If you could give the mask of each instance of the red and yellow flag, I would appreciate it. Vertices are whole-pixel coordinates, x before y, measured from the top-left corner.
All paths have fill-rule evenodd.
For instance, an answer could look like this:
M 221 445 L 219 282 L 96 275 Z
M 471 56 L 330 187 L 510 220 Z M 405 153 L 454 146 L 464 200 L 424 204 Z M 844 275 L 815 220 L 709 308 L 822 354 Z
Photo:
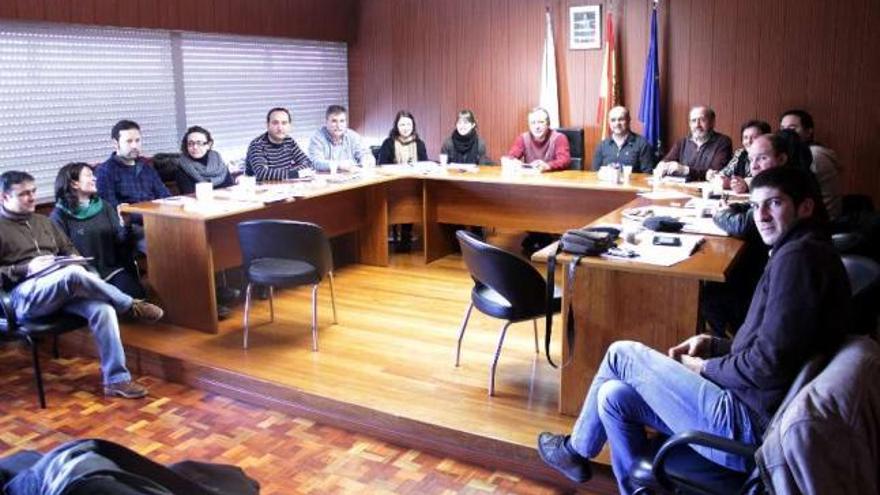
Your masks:
M 608 135 L 608 113 L 611 108 L 621 104 L 621 95 L 617 67 L 618 65 L 615 44 L 615 36 L 613 24 L 612 13 L 606 13 L 605 40 L 605 48 L 603 60 L 603 66 L 600 84 L 600 89 L 597 113 L 596 124 L 602 128 L 601 139 L 606 139 Z

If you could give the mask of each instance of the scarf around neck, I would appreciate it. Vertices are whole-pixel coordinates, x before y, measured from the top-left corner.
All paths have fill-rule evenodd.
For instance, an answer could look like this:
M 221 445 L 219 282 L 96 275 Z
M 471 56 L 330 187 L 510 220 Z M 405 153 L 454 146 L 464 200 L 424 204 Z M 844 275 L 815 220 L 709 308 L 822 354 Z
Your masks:
M 217 152 L 209 150 L 207 154 L 207 165 L 203 164 L 185 154 L 181 154 L 179 161 L 180 166 L 184 171 L 188 175 L 197 182 L 211 182 L 215 187 L 219 187 L 224 181 L 228 173 L 228 169 Z
M 478 138 L 476 128 L 472 128 L 466 135 L 462 135 L 455 129 L 452 134 L 453 149 L 454 153 L 450 158 L 450 162 L 457 163 L 470 163 L 477 164 L 479 160 L 479 153 Z
M 96 196 L 91 198 L 87 204 L 78 204 L 75 209 L 70 209 L 60 201 L 56 202 L 56 208 L 58 208 L 66 214 L 79 220 L 86 220 L 94 217 L 100 213 L 103 209 L 103 202 L 101 198 Z
M 418 161 L 417 143 L 413 135 L 405 142 L 399 137 L 394 140 L 395 162 L 399 164 L 411 164 Z

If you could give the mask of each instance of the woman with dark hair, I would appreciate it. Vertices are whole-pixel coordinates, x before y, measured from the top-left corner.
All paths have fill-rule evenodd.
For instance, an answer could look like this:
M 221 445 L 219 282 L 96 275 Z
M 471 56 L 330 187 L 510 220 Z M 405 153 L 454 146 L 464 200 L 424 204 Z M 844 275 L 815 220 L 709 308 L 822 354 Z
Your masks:
M 90 166 L 85 163 L 77 162 L 68 164 L 61 168 L 56 178 L 55 185 L 56 206 L 50 215 L 51 219 L 71 240 L 81 255 L 93 258 L 92 263 L 102 278 L 137 300 L 145 297 L 145 291 L 139 280 L 137 269 L 133 260 L 134 239 L 129 226 L 125 226 L 117 210 L 97 195 L 96 179 Z
M 378 165 L 389 164 L 411 164 L 418 161 L 428 161 L 426 147 L 423 141 L 418 137 L 415 120 L 412 114 L 405 110 L 400 110 L 396 115 L 388 137 L 383 142 L 379 151 L 377 161 Z M 396 244 L 395 252 L 409 252 L 412 248 L 412 236 L 413 224 L 401 224 L 399 234 L 396 226 L 392 226 L 392 240 Z
M 455 130 L 442 144 L 440 154 L 447 154 L 449 163 L 482 164 L 492 163 L 489 159 L 485 142 L 477 134 L 477 121 L 473 112 L 468 109 L 462 109 L 458 114 Z
M 413 116 L 409 111 L 401 110 L 396 114 L 393 126 L 380 148 L 377 161 L 378 165 L 387 164 L 409 164 L 419 161 L 428 161 L 425 143 L 419 138 L 416 128 L 416 124 Z
M 176 181 L 181 194 L 192 194 L 195 190 L 195 184 L 199 182 L 211 182 L 214 188 L 221 188 L 233 185 L 233 180 L 227 166 L 218 152 L 212 150 L 213 140 L 209 131 L 199 126 L 192 126 L 187 129 L 181 141 L 181 153 L 179 165 L 177 172 Z

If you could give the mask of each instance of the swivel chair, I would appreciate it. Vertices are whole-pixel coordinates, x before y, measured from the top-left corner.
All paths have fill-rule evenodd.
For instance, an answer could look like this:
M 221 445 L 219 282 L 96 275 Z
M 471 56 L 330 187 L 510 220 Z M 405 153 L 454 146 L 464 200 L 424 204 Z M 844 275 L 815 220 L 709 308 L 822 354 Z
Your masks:
M 570 167 L 571 170 L 584 170 L 583 162 L 584 156 L 584 132 L 583 128 L 577 127 L 571 127 L 569 128 L 560 128 L 556 130 L 566 135 L 569 142 L 570 152 L 572 161 Z

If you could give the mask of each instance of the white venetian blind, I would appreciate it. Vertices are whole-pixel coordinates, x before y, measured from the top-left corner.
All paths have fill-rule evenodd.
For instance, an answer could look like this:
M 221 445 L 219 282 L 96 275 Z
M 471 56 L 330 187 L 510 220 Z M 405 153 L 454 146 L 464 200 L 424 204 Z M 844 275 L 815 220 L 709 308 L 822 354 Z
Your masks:
M 99 162 L 111 153 L 110 129 L 116 121 L 125 118 L 137 121 L 142 128 L 145 154 L 176 150 L 179 140 L 175 117 L 175 92 L 170 35 L 167 31 L 153 31 L 0 21 L 0 172 L 13 169 L 28 171 L 37 179 L 39 200 L 44 201 L 53 198 L 52 188 L 57 171 L 63 164 L 73 161 Z
M 348 105 L 347 47 L 344 43 L 332 42 L 182 33 L 180 40 L 186 120 L 187 125 L 201 125 L 212 133 L 216 148 L 227 160 L 244 158 L 249 141 L 266 130 L 265 113 L 272 107 L 287 107 L 293 114 L 292 135 L 303 147 L 314 131 L 323 124 L 326 107 L 332 104 Z

